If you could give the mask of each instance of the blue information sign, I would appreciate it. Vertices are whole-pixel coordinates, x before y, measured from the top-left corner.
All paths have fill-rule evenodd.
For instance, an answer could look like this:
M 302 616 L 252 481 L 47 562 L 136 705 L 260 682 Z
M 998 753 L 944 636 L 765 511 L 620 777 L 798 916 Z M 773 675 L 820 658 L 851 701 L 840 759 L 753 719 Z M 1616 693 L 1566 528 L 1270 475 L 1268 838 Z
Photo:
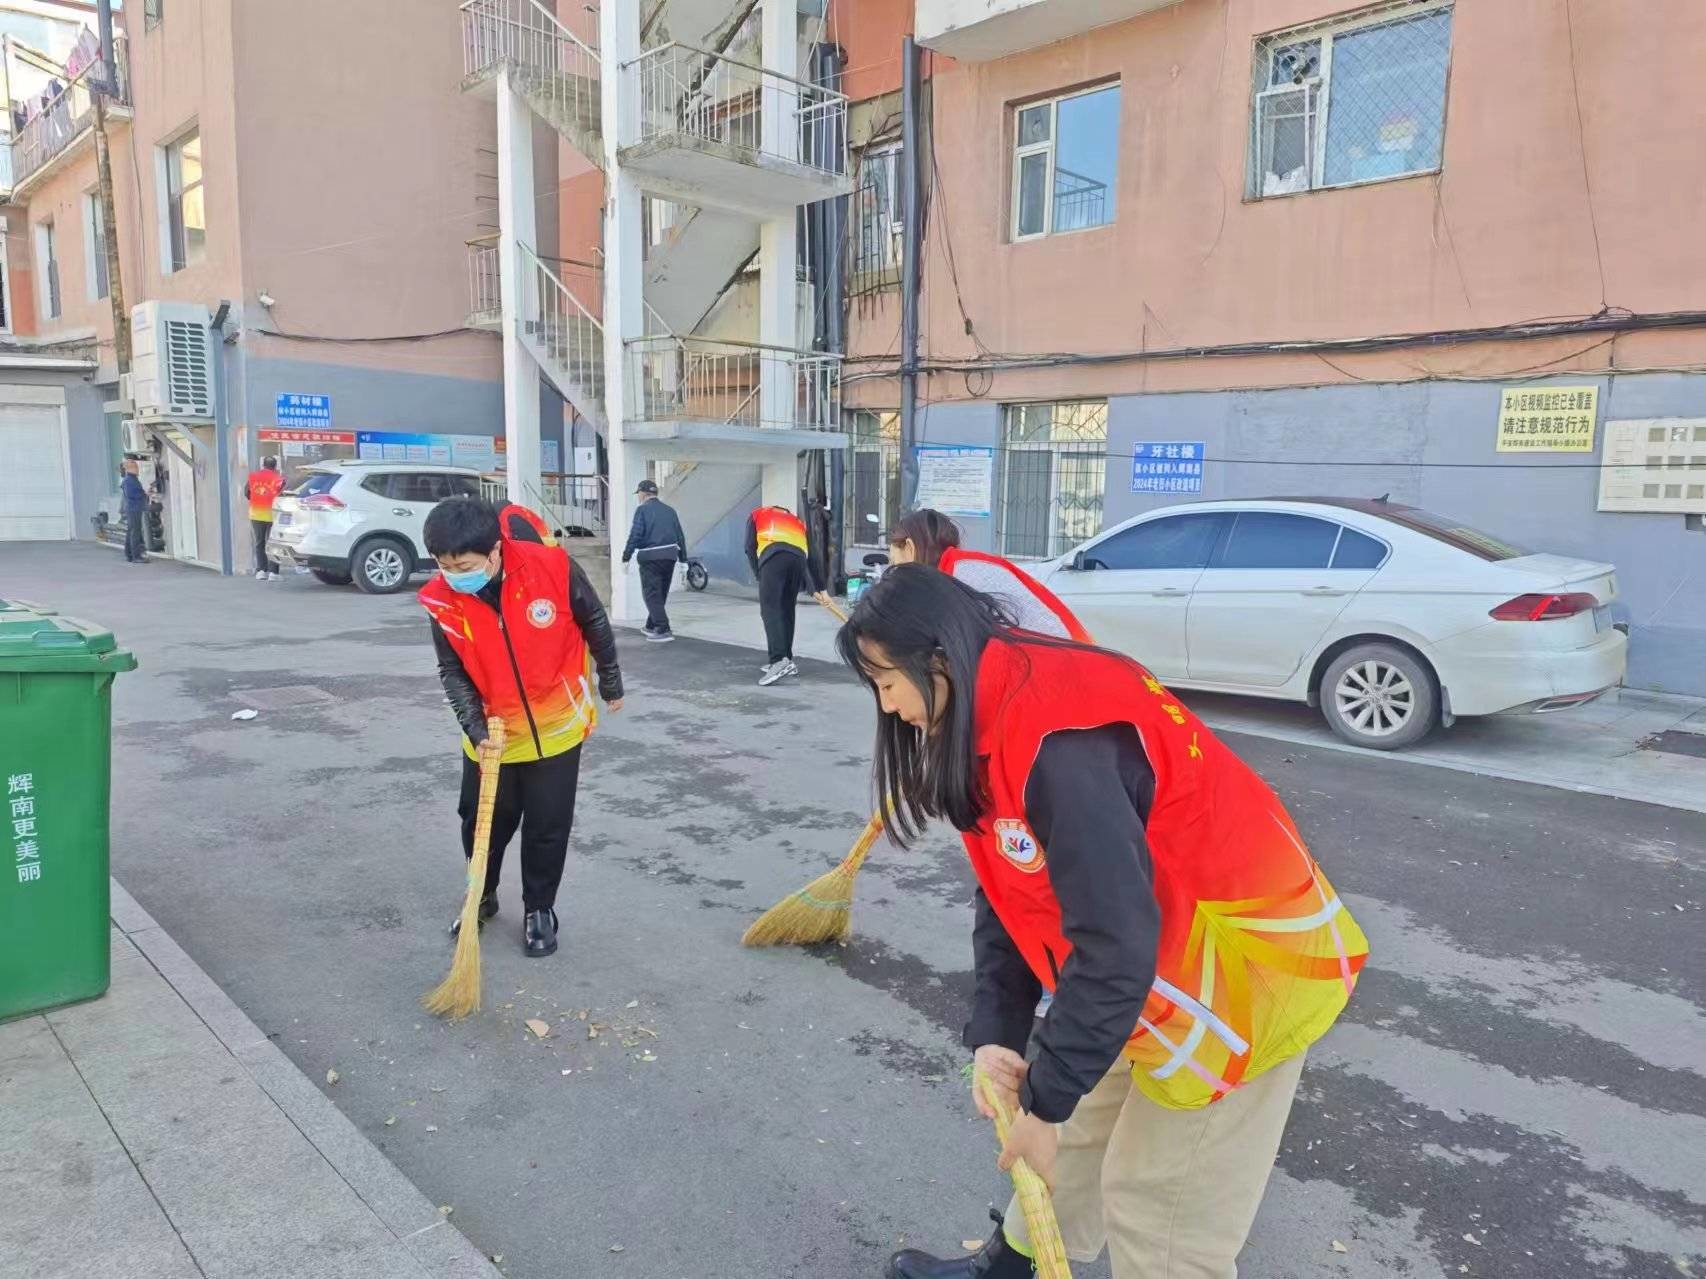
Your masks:
M 1135 443 L 1130 491 L 1134 493 L 1201 493 L 1203 486 L 1204 442 L 1158 442 L 1148 441 Z
M 332 422 L 331 396 L 289 393 L 277 395 L 275 409 L 276 425 L 281 428 L 330 429 Z

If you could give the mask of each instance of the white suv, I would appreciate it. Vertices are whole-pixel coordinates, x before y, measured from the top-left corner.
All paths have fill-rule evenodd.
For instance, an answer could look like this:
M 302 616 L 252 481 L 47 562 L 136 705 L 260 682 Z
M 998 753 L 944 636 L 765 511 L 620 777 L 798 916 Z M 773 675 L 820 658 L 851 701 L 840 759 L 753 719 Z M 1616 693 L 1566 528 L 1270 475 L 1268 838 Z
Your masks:
M 423 542 L 423 522 L 435 504 L 449 497 L 481 495 L 480 474 L 472 469 L 427 464 L 352 460 L 319 464 L 307 470 L 299 485 L 275 500 L 273 527 L 268 540 L 268 556 L 286 567 L 307 567 L 320 582 L 346 586 L 353 580 L 363 592 L 386 595 L 404 589 L 415 571 L 432 567 Z

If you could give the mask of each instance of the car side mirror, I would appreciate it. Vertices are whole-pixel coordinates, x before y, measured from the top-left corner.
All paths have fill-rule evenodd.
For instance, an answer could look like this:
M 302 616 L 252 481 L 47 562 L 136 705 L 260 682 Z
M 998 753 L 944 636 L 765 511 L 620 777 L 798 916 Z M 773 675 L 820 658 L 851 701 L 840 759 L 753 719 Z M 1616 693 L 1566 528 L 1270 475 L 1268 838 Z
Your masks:
M 1073 557 L 1069 566 L 1071 571 L 1081 572 L 1089 570 L 1090 564 L 1085 551 L 1080 550 Z

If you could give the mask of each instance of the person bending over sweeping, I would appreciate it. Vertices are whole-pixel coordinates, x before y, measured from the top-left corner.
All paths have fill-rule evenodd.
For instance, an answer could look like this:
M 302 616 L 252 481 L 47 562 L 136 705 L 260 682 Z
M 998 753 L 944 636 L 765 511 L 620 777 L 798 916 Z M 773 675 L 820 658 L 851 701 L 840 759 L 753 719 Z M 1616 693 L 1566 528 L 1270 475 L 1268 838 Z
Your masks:
M 806 523 L 785 507 L 769 506 L 757 509 L 748 518 L 745 536 L 745 554 L 758 585 L 761 616 L 766 636 L 768 659 L 758 682 L 762 686 L 769 686 L 786 677 L 800 674 L 793 653 L 798 597 L 809 578 L 814 597 L 820 604 L 828 604 L 827 584 L 823 579 L 817 547 Z
M 1279 1148 L 1307 1050 L 1344 1009 L 1368 950 L 1365 939 L 1312 859 L 1285 809 L 1269 787 L 1135 661 L 1097 648 L 1016 630 L 996 602 L 941 573 L 902 565 L 869 589 L 838 636 L 839 653 L 874 693 L 880 709 L 874 773 L 898 840 L 914 839 L 927 818 L 943 817 L 961 831 L 976 876 L 975 1003 L 965 1042 L 1007 1103 L 1021 1110 L 999 1160 L 1004 1169 L 1021 1157 L 1049 1183 L 1068 1256 L 1090 1263 L 1108 1246 L 1114 1279 L 1231 1279 Z M 942 1260 L 910 1249 L 890 1259 L 889 1279 L 1019 1279 L 1032 1273 L 1021 1215 L 1014 1212 L 977 1255 Z M 1056 991 L 1028 1065 L 1033 1006 L 1042 987 Z
M 505 847 L 520 826 L 526 955 L 547 957 L 557 949 L 559 920 L 554 908 L 573 820 L 581 747 L 598 720 L 588 677 L 596 664 L 599 694 L 613 711 L 622 707 L 623 687 L 613 632 L 601 601 L 582 569 L 559 547 L 545 546 L 528 520 L 513 517 L 500 523 L 498 510 L 483 500 L 458 497 L 438 503 L 425 520 L 424 541 L 441 569 L 418 594 L 431 617 L 440 678 L 464 735 L 464 762 L 459 804 L 465 857 L 471 855 L 479 788 L 477 753 L 489 716 L 502 717 L 507 727 L 480 918 L 482 922 L 498 914 L 497 890 Z
M 948 516 L 926 507 L 904 515 L 886 535 L 890 565 L 917 563 L 934 568 L 999 601 L 1020 628 L 1051 636 L 1089 642 L 1089 633 L 1059 598 L 1011 561 L 995 555 L 960 548 L 960 529 Z

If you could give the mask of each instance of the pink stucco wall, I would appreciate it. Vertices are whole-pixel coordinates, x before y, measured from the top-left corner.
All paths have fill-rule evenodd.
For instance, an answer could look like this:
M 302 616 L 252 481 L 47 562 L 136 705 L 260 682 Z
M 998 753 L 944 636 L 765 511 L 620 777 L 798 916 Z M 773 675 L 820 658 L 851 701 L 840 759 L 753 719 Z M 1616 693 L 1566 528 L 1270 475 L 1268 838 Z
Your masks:
M 1706 42 L 1706 6 L 1695 0 L 1645 0 L 1637 20 L 1624 0 L 1573 0 L 1575 67 L 1564 0 L 1459 0 L 1455 8 L 1444 158 L 1440 174 L 1263 201 L 1245 200 L 1253 40 L 1270 32 L 1355 10 L 1329 0 L 1186 0 L 1150 15 L 996 63 L 933 63 L 935 154 L 941 184 L 926 271 L 924 350 L 933 358 L 975 355 L 947 269 L 944 242 L 951 235 L 965 311 L 986 347 L 1002 352 L 1093 352 L 1492 326 L 1537 317 L 1594 313 L 1604 305 L 1646 312 L 1699 306 L 1706 246 L 1696 224 L 1706 199 L 1706 98 L 1694 91 Z M 1104 228 L 1013 244 L 1008 234 L 1012 103 L 1114 78 L 1122 85 L 1116 221 Z M 1415 376 L 1432 371 L 1496 375 L 1555 359 L 1559 368 L 1604 367 L 1608 349 L 1576 340 L 1333 358 L 1338 370 L 1311 356 L 1135 364 L 999 376 L 986 393 L 1003 398 Z M 1706 342 L 1694 335 L 1624 338 L 1615 349 L 1620 365 L 1706 356 Z M 964 397 L 962 378 L 939 377 L 932 398 Z M 858 333 L 865 352 L 893 337 L 871 324 Z M 856 399 L 893 399 L 882 383 L 864 385 Z

